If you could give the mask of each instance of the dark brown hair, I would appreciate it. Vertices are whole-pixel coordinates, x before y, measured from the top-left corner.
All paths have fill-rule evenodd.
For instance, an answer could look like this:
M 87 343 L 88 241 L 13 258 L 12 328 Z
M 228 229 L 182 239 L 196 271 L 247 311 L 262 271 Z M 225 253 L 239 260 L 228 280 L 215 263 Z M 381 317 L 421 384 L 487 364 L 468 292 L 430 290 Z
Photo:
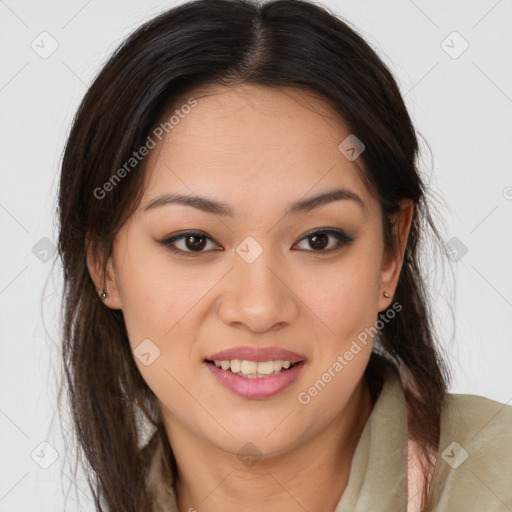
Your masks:
M 387 251 L 397 250 L 397 239 L 392 220 L 402 198 L 412 199 L 415 209 L 395 298 L 404 309 L 381 329 L 364 375 L 375 399 L 378 394 L 386 368 L 399 375 L 408 405 L 410 433 L 424 450 L 426 482 L 422 501 L 425 508 L 434 467 L 427 450 L 438 447 L 441 407 L 450 377 L 439 351 L 420 254 L 428 230 L 446 257 L 441 237 L 429 211 L 425 185 L 416 166 L 419 149 L 416 133 L 393 76 L 368 43 L 355 30 L 326 8 L 303 0 L 277 0 L 266 3 L 247 0 L 197 0 L 179 5 L 144 24 L 122 43 L 102 69 L 87 92 L 75 116 L 62 161 L 58 203 L 59 231 L 58 248 L 64 270 L 63 341 L 64 381 L 78 443 L 92 471 L 89 481 L 98 510 L 145 512 L 152 510 L 151 498 L 143 482 L 144 461 L 138 446 L 140 431 L 139 413 L 155 426 L 165 443 L 167 456 L 176 470 L 155 397 L 138 371 L 131 352 L 122 312 L 104 306 L 87 269 L 86 246 L 90 243 L 106 264 L 115 235 L 137 206 L 143 187 L 144 159 L 100 200 L 95 193 L 144 143 L 173 99 L 198 86 L 249 84 L 296 87 L 326 99 L 367 148 L 358 159 L 362 180 L 374 191 L 383 212 L 383 235 Z M 431 255 L 435 247 L 426 247 Z

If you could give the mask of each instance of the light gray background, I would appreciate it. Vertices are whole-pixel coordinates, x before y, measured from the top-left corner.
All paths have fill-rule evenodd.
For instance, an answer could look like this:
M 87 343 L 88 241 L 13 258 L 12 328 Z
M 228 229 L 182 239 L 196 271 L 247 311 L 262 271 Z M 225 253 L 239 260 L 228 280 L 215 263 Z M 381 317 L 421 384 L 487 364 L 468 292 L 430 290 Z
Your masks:
M 60 371 L 58 326 L 60 291 L 59 265 L 49 277 L 55 257 L 48 251 L 57 240 L 54 215 L 59 163 L 72 117 L 89 84 L 112 51 L 136 26 L 175 4 L 169 1 L 28 1 L 0 0 L 0 110 L 0 157 L 1 161 L 0 224 L 2 232 L 0 285 L 1 343 L 0 372 L 0 512 L 52 511 L 64 509 L 64 491 L 71 490 L 66 510 L 94 510 L 84 479 L 73 480 L 64 459 L 63 438 L 58 419 L 51 423 L 55 408 L 55 373 Z M 416 127 L 433 152 L 423 151 L 424 171 L 433 191 L 444 199 L 439 215 L 445 226 L 445 243 L 455 237 L 468 251 L 453 264 L 456 273 L 457 291 L 453 302 L 448 276 L 431 277 L 437 298 L 436 317 L 454 376 L 451 392 L 483 395 L 505 403 L 512 400 L 512 263 L 512 66 L 512 2 L 508 0 L 455 1 L 399 0 L 344 1 L 325 0 L 323 4 L 336 10 L 365 36 L 395 73 Z M 31 46 L 50 48 L 50 40 L 39 35 L 46 30 L 58 43 L 57 51 L 44 60 Z M 452 303 L 455 310 L 455 332 L 447 305 Z M 459 56 L 464 41 L 470 46 Z

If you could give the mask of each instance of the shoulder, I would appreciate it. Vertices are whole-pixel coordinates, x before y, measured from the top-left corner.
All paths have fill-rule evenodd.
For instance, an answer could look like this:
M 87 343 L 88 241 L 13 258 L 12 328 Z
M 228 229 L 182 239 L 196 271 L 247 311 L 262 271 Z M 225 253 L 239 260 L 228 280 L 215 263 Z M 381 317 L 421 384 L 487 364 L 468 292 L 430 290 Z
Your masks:
M 483 450 L 487 453 L 494 452 L 509 456 L 508 460 L 504 462 L 512 465 L 512 414 L 512 405 L 502 403 L 482 396 L 461 394 L 447 394 L 443 406 L 441 416 L 441 440 L 447 443 L 455 442 L 468 449 L 476 456 L 478 450 Z M 440 446 L 442 451 L 449 446 Z M 495 459 L 494 464 L 499 463 Z
M 466 510 L 484 509 L 488 512 L 498 512 L 507 510 L 512 503 L 512 406 L 482 396 L 463 394 L 447 394 L 443 403 L 441 415 L 441 429 L 439 451 L 431 492 L 432 506 L 429 510 L 443 510 L 455 507 Z
M 447 434 L 453 435 L 472 444 L 477 443 L 483 443 L 488 444 L 504 436 L 510 440 L 512 435 L 511 427 L 512 423 L 512 405 L 506 404 L 481 396 L 465 394 L 449 394 L 445 397 L 441 414 L 441 429 Z

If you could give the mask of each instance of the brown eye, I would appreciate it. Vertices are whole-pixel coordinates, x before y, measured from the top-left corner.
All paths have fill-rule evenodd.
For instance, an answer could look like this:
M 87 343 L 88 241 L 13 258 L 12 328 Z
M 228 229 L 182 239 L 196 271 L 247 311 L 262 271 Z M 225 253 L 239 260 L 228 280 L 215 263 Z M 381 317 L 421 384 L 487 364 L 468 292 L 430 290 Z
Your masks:
M 185 232 L 166 239 L 159 242 L 172 252 L 184 256 L 199 256 L 203 253 L 209 252 L 206 248 L 210 242 L 216 245 L 212 238 L 202 232 Z M 347 235 L 344 231 L 331 229 L 324 229 L 311 232 L 302 238 L 300 243 L 308 242 L 310 249 L 306 249 L 307 252 L 328 253 L 338 250 L 354 241 L 354 238 Z
M 328 246 L 329 242 L 329 235 L 325 233 L 318 233 L 320 234 L 316 234 L 309 237 L 309 242 L 311 247 L 316 250 L 322 250 L 326 248 Z
M 307 241 L 312 250 L 307 251 L 309 252 L 325 252 L 325 253 L 337 250 L 353 242 L 355 239 L 347 235 L 344 231 L 328 229 L 324 229 L 322 230 L 317 230 L 308 234 L 300 240 L 303 241 Z M 334 245 L 329 248 L 330 239 L 331 237 L 335 240 Z
M 206 237 L 197 235 L 190 235 L 185 238 L 185 246 L 192 251 L 201 250 L 206 246 Z
M 195 256 L 207 251 L 204 250 L 208 243 L 213 241 L 209 236 L 201 232 L 187 232 L 180 234 L 164 240 L 161 243 L 171 251 L 175 253 L 187 256 Z M 177 247 L 178 242 L 181 247 Z

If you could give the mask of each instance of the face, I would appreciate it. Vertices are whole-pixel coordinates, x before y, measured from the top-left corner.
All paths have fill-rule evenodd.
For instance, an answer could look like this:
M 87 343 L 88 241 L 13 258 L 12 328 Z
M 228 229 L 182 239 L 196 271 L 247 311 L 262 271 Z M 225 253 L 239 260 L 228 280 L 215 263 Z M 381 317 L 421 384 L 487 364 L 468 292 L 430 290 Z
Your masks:
M 337 147 L 351 133 L 321 100 L 293 89 L 240 86 L 229 89 L 217 86 L 194 96 L 196 106 L 181 109 L 171 131 L 147 154 L 145 193 L 136 211 L 118 233 L 108 268 L 106 306 L 122 310 L 135 361 L 142 375 L 159 400 L 169 434 L 186 432 L 199 442 L 235 454 L 249 441 L 263 454 L 282 454 L 309 440 L 341 416 L 361 379 L 371 353 L 377 313 L 388 307 L 393 299 L 383 298 L 383 290 L 393 297 L 402 258 L 384 254 L 381 210 L 377 201 L 366 189 L 353 163 Z M 296 363 L 270 377 L 241 377 L 208 361 L 248 360 L 232 366 L 245 374 L 270 372 L 282 368 L 278 360 Z M 402 227 L 404 241 L 407 234 L 412 208 L 404 212 Z M 218 352 L 240 347 L 255 350 L 214 356 Z M 189 196 L 189 204 L 170 201 L 172 195 Z M 91 275 L 98 280 L 92 264 Z M 255 362 L 274 361 L 257 366 Z

